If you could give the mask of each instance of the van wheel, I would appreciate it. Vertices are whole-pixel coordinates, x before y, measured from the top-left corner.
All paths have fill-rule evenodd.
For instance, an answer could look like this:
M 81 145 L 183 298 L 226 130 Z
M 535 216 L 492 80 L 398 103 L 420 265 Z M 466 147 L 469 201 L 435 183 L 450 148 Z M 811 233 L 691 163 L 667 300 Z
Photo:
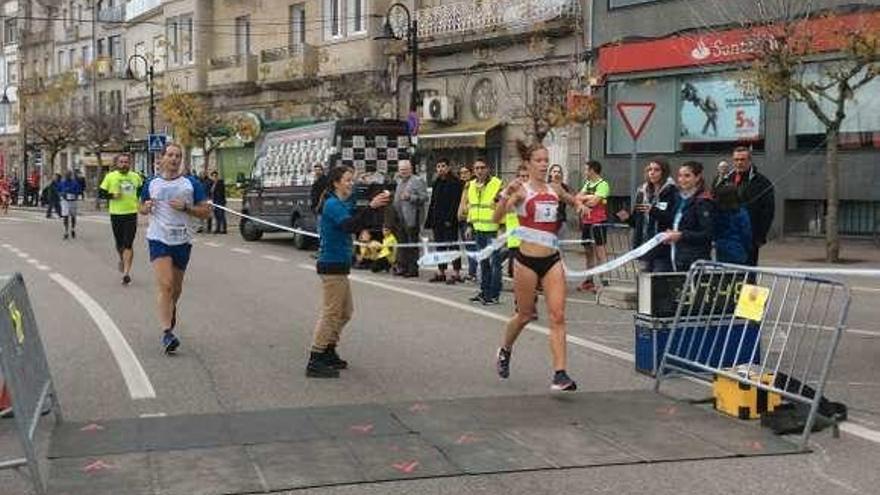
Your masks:
M 293 243 L 295 248 L 299 250 L 306 250 L 310 248 L 313 240 L 309 237 L 299 233 L 295 233 L 293 239 Z M 298 229 L 302 229 L 302 224 L 301 226 L 298 220 L 294 220 L 292 223 L 293 228 Z
M 258 241 L 263 237 L 263 233 L 252 221 L 242 218 L 239 225 L 242 238 L 246 241 L 253 242 Z

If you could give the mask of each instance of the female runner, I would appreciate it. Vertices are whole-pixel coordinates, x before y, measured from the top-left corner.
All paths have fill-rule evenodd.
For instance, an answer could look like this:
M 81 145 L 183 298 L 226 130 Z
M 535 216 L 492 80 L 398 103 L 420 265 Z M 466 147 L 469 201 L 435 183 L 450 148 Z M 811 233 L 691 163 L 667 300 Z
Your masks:
M 494 221 L 499 222 L 508 211 L 516 211 L 519 221 L 518 236 L 522 241 L 519 251 L 516 255 L 514 273 L 514 292 L 518 311 L 507 324 L 502 346 L 498 349 L 496 361 L 497 372 L 502 379 L 508 378 L 513 345 L 523 329 L 530 321 L 535 309 L 536 292 L 539 282 L 543 287 L 550 327 L 550 344 L 554 373 L 550 389 L 558 391 L 576 391 L 576 383 L 566 373 L 565 277 L 557 242 L 557 215 L 559 204 L 563 202 L 572 205 L 579 213 L 583 208 L 582 198 L 566 193 L 559 184 L 548 184 L 546 180 L 548 169 L 548 150 L 539 144 L 527 146 L 519 141 L 518 146 L 522 160 L 528 168 L 529 180 L 516 179 L 507 186 L 500 196 L 495 212 Z

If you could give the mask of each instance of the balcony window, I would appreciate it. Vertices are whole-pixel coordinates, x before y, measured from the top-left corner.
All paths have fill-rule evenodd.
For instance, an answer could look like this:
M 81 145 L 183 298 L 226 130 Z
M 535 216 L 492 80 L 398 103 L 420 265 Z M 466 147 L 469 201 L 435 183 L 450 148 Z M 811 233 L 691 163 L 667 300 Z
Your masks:
M 291 6 L 290 5 L 289 20 L 289 46 L 292 50 L 294 47 L 304 45 L 306 38 L 306 25 L 305 4 L 296 4 Z
M 179 50 L 178 27 L 178 22 L 176 18 L 169 18 L 166 23 L 166 59 L 171 67 L 180 64 Z
M 236 54 L 240 56 L 244 56 L 251 53 L 250 46 L 250 38 L 251 34 L 250 25 L 250 15 L 237 17 L 235 20 L 236 48 Z
M 324 0 L 324 16 L 325 38 L 332 39 L 343 37 L 342 22 L 342 4 L 343 0 Z
M 366 16 L 365 0 L 348 0 L 346 17 L 348 20 L 348 33 L 349 35 L 365 33 L 367 29 Z
M 4 43 L 8 45 L 9 44 L 13 44 L 18 42 L 18 31 L 16 21 L 16 19 L 6 19 L 3 24 L 4 34 Z
M 181 53 L 180 55 L 182 63 L 188 64 L 193 62 L 194 49 L 193 48 L 193 19 L 191 15 L 181 17 L 178 26 L 179 31 L 180 29 L 179 40 L 181 48 Z

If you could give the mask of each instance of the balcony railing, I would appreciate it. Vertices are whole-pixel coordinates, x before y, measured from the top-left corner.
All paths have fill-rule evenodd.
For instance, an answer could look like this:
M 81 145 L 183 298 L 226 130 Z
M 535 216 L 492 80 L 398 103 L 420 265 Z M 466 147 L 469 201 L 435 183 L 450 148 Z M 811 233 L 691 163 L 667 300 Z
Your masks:
M 261 63 L 275 62 L 292 58 L 302 57 L 305 51 L 306 47 L 304 44 L 296 44 L 294 45 L 262 50 L 260 53 L 260 59 Z
M 237 54 L 233 55 L 210 58 L 210 69 L 222 69 L 240 66 L 246 59 L 250 55 Z
M 120 22 L 125 20 L 126 11 L 126 7 L 122 5 L 118 5 L 120 6 L 105 8 L 98 11 L 98 22 Z
M 163 0 L 129 0 L 125 7 L 125 21 L 128 22 L 153 10 L 161 6 Z
M 503 29 L 511 29 L 528 27 L 537 23 L 577 15 L 579 11 L 579 4 L 577 0 L 469 0 L 443 4 L 418 10 L 416 14 L 419 24 L 418 37 L 433 37 Z

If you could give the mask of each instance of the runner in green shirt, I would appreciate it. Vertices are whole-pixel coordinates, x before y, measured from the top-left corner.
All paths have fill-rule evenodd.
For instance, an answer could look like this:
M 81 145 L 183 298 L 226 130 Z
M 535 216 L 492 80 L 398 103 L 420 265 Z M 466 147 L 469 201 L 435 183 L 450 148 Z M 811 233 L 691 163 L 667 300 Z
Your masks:
M 607 252 L 606 248 L 607 234 L 605 225 L 608 220 L 607 202 L 611 192 L 609 182 L 601 177 L 602 165 L 598 161 L 590 160 L 586 164 L 585 171 L 586 181 L 580 192 L 587 195 L 585 203 L 588 207 L 587 212 L 582 217 L 582 237 L 586 258 L 586 268 L 589 269 L 607 262 Z M 587 292 L 596 292 L 597 288 L 592 278 L 588 278 L 578 287 L 578 291 Z M 605 281 L 598 277 L 601 285 L 606 285 Z
M 140 175 L 130 170 L 130 157 L 126 153 L 114 157 L 114 169 L 104 177 L 100 187 L 110 197 L 109 208 L 112 228 L 119 257 L 118 270 L 123 273 L 122 284 L 127 285 L 131 283 L 130 273 L 133 259 L 133 243 L 136 235 L 138 214 L 138 192 L 142 184 L 142 180 Z

